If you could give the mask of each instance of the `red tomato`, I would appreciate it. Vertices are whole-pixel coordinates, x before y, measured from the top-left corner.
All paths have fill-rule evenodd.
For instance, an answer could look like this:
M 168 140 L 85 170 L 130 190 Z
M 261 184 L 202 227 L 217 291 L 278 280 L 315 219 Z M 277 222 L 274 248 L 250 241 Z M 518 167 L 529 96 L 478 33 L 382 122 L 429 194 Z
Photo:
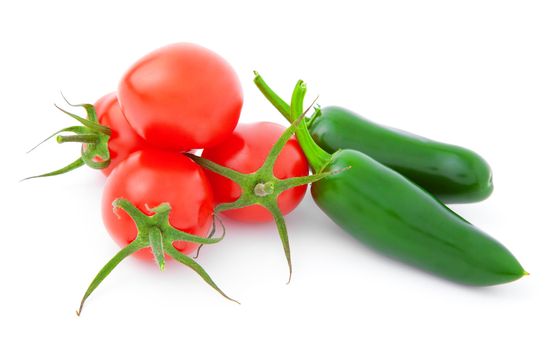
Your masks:
M 256 171 L 264 162 L 269 152 L 284 130 L 283 126 L 269 122 L 260 122 L 249 124 L 239 124 L 233 133 L 218 146 L 204 149 L 202 156 L 214 162 L 243 173 L 250 173 Z M 284 147 L 274 165 L 274 175 L 280 179 L 303 176 L 308 175 L 308 162 L 296 139 L 292 137 Z M 240 187 L 229 179 L 210 171 L 205 171 L 213 189 L 216 204 L 230 202 L 238 199 L 241 193 Z M 258 205 L 253 205 L 248 207 L 224 211 L 223 214 L 229 217 L 240 221 L 255 222 L 261 222 L 273 220 L 272 215 L 264 208 Z M 307 186 L 303 185 L 287 190 L 278 196 L 278 204 L 281 211 L 284 215 L 292 211 L 300 202 L 304 196 Z
M 146 214 L 151 215 L 146 206 L 152 208 L 167 201 L 171 206 L 169 220 L 170 224 L 177 229 L 196 235 L 205 237 L 210 227 L 213 209 L 213 199 L 210 185 L 202 169 L 190 159 L 180 154 L 150 149 L 145 149 L 132 154 L 126 159 L 111 173 L 106 182 L 102 199 L 102 213 L 105 226 L 115 241 L 122 246 L 127 245 L 137 237 L 137 231 L 134 221 L 124 212 L 120 209 L 113 212 L 112 202 L 118 198 L 125 198 Z M 174 242 L 175 248 L 187 254 L 197 248 L 198 244 L 187 242 Z M 134 255 L 139 257 L 153 259 L 153 255 L 149 249 L 142 249 Z
M 100 170 L 107 176 L 111 173 L 115 166 L 128 157 L 128 155 L 138 150 L 148 147 L 146 143 L 131 127 L 121 110 L 115 93 L 113 92 L 102 97 L 94 104 L 99 123 L 108 127 L 111 129 L 111 135 L 109 139 L 108 145 L 111 161 L 108 167 Z
M 242 106 L 243 98 L 239 79 L 233 69 L 222 57 L 203 47 L 194 44 L 180 43 L 161 48 L 147 55 L 134 64 L 123 77 L 118 88 L 118 97 L 123 111 L 135 131 L 152 145 L 175 151 L 186 151 L 192 149 L 214 146 L 231 134 L 237 124 Z

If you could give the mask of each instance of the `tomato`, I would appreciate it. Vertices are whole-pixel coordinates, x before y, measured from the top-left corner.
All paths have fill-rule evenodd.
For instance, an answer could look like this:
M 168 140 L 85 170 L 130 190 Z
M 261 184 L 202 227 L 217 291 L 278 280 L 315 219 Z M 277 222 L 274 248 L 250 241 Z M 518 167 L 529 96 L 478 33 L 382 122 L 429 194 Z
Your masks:
M 243 97 L 239 79 L 230 65 L 221 57 L 208 49 L 194 44 L 179 43 L 161 48 L 149 54 L 138 61 L 126 72 L 118 87 L 118 97 L 124 114 L 136 132 L 150 144 L 173 151 L 186 151 L 191 149 L 209 147 L 216 145 L 232 133 L 238 121 L 243 101 Z
M 260 122 L 249 124 L 239 124 L 232 134 L 218 146 L 204 149 L 202 157 L 224 166 L 243 173 L 251 173 L 260 168 L 274 144 L 279 138 L 285 129 L 282 125 L 269 122 Z M 308 162 L 296 139 L 292 137 L 284 147 L 274 165 L 274 176 L 281 179 L 304 176 L 308 175 Z M 216 204 L 235 201 L 240 195 L 240 187 L 232 181 L 211 171 L 207 171 L 206 173 L 213 189 Z M 236 220 L 250 222 L 261 222 L 273 220 L 272 215 L 264 208 L 258 205 L 253 205 L 243 208 L 224 211 L 223 214 Z M 284 215 L 295 209 L 304 196 L 307 185 L 302 185 L 288 190 L 280 194 L 278 198 L 278 204 L 281 211 Z
M 104 174 L 108 176 L 119 163 L 128 157 L 128 155 L 140 149 L 148 147 L 145 141 L 133 130 L 121 110 L 117 98 L 116 93 L 112 92 L 102 97 L 94 104 L 99 123 L 111 129 L 111 134 L 108 143 L 111 161 L 108 167 L 101 169 Z
M 213 198 L 210 185 L 202 169 L 190 159 L 180 154 L 151 149 L 143 149 L 132 154 L 113 170 L 107 179 L 102 198 L 102 214 L 104 223 L 108 231 L 116 242 L 122 246 L 127 245 L 137 237 L 137 229 L 133 220 L 121 209 L 117 209 L 113 212 L 113 200 L 124 197 L 145 214 L 152 215 L 147 207 L 153 208 L 165 202 L 170 204 L 171 208 L 168 222 L 176 229 L 198 236 L 205 237 L 210 227 L 213 210 Z M 173 243 L 176 249 L 187 254 L 197 248 L 198 244 L 189 242 L 178 241 Z M 153 259 L 153 255 L 149 249 L 142 249 L 134 255 L 138 257 Z

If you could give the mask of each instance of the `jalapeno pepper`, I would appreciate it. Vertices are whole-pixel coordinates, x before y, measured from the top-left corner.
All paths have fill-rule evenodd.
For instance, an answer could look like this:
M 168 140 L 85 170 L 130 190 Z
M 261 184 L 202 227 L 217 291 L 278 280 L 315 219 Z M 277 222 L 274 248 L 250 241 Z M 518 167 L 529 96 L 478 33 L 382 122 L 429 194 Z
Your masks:
M 331 155 L 316 144 L 310 134 L 305 123 L 300 123 L 295 133 L 314 173 L 334 172 L 312 184 L 311 191 L 314 201 L 332 220 L 357 239 L 383 253 L 456 282 L 472 285 L 492 285 L 513 281 L 527 274 L 519 262 L 504 246 L 453 212 L 433 196 L 402 175 L 361 152 L 353 150 L 340 150 Z M 302 103 L 306 88 L 303 82 L 299 81 L 295 89 L 289 106 L 267 86 L 258 74 L 254 80 L 264 94 L 286 118 L 292 120 L 302 112 Z
M 383 126 L 372 122 L 349 110 L 339 107 L 332 106 L 317 110 L 307 124 L 312 137 L 319 146 L 328 152 L 334 152 L 339 149 L 352 149 L 360 151 L 400 173 L 434 195 L 440 200 L 446 203 L 466 203 L 480 201 L 489 197 L 493 190 L 491 169 L 486 161 L 476 153 L 470 150 L 457 146 L 438 142 L 399 130 Z

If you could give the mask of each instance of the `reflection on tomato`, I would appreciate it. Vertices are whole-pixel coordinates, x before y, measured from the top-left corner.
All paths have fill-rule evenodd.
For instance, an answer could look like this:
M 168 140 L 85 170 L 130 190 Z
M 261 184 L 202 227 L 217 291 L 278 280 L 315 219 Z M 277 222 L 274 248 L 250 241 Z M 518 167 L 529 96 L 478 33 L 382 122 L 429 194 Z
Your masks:
M 192 149 L 210 147 L 216 145 L 230 135 L 237 123 L 242 106 L 243 98 L 239 79 L 230 65 L 220 56 L 210 50 L 195 44 L 179 43 L 161 48 L 147 55 L 134 64 L 123 77 L 118 88 L 118 96 L 123 112 L 136 132 L 155 147 L 176 151 L 186 151 Z

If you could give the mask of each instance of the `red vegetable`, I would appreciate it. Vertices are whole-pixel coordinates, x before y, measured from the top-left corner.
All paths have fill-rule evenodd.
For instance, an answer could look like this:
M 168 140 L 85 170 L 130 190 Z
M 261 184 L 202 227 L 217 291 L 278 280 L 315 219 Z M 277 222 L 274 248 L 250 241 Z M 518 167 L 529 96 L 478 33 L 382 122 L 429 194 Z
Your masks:
M 64 143 L 69 142 L 82 144 L 80 157 L 66 166 L 57 170 L 28 178 L 46 177 L 63 174 L 85 165 L 101 171 L 107 176 L 115 167 L 131 153 L 149 146 L 131 127 L 121 111 L 115 92 L 102 96 L 95 104 L 81 104 L 75 105 L 65 101 L 71 106 L 84 108 L 87 114 L 86 119 L 55 106 L 61 111 L 81 124 L 64 128 L 54 133 L 37 145 L 32 150 L 51 138 L 56 136 L 57 143 Z
M 202 152 L 202 157 L 228 168 L 244 173 L 252 173 L 261 167 L 273 146 L 285 130 L 283 126 L 269 122 L 261 122 L 250 124 L 239 124 L 233 133 L 218 146 L 211 148 L 207 148 Z M 294 137 L 291 137 L 282 149 L 273 167 L 274 176 L 280 179 L 304 176 L 308 174 L 308 164 L 305 156 Z M 216 204 L 232 202 L 238 199 L 241 194 L 241 187 L 232 181 L 212 171 L 205 171 L 212 187 Z M 259 205 L 252 205 L 244 208 L 227 210 L 222 213 L 236 220 L 254 222 L 270 221 L 274 218 L 267 209 Z M 292 211 L 301 201 L 304 196 L 307 184 L 289 189 L 279 195 L 278 204 L 280 211 L 284 215 Z
M 185 254 L 192 251 L 200 244 L 211 244 L 219 242 L 222 238 L 206 238 L 211 222 L 213 210 L 211 189 L 202 169 L 190 159 L 180 154 L 146 149 L 133 153 L 118 166 L 108 177 L 103 194 L 102 205 L 103 220 L 109 232 L 120 245 L 124 246 L 99 272 L 86 290 L 77 313 L 80 314 L 85 301 L 116 266 L 127 257 L 133 254 L 145 258 L 154 258 L 161 270 L 165 269 L 165 259 L 169 257 L 191 268 L 213 288 L 228 299 L 233 300 L 223 293 L 201 266 Z
M 169 217 L 170 223 L 174 228 L 202 237 L 206 236 L 211 224 L 213 208 L 213 198 L 210 185 L 202 169 L 190 159 L 180 154 L 153 150 L 144 150 L 132 154 L 108 177 L 104 190 L 102 200 L 102 210 L 103 220 L 108 231 L 117 243 L 121 246 L 125 246 L 135 239 L 138 231 L 134 222 L 131 217 L 119 209 L 113 210 L 113 200 L 120 198 L 125 198 L 147 215 L 153 214 L 147 209 L 155 207 L 165 202 L 170 204 L 172 209 Z M 186 254 L 192 252 L 198 244 L 183 242 L 175 242 L 174 246 L 180 251 Z M 144 249 L 135 256 L 153 259 L 152 253 L 148 249 Z
M 239 80 L 233 69 L 222 57 L 203 47 L 193 44 L 179 43 L 161 48 L 147 55 L 134 64 L 123 77 L 118 88 L 118 97 L 123 111 L 135 131 L 152 145 L 175 151 L 183 151 L 217 145 L 233 131 L 238 121 L 243 101 L 242 92 Z
M 109 127 L 112 131 L 108 141 L 108 146 L 110 154 L 110 164 L 101 170 L 105 175 L 109 175 L 116 165 L 128 157 L 128 155 L 138 150 L 148 147 L 145 141 L 133 130 L 121 111 L 115 92 L 102 96 L 94 105 L 99 124 Z

